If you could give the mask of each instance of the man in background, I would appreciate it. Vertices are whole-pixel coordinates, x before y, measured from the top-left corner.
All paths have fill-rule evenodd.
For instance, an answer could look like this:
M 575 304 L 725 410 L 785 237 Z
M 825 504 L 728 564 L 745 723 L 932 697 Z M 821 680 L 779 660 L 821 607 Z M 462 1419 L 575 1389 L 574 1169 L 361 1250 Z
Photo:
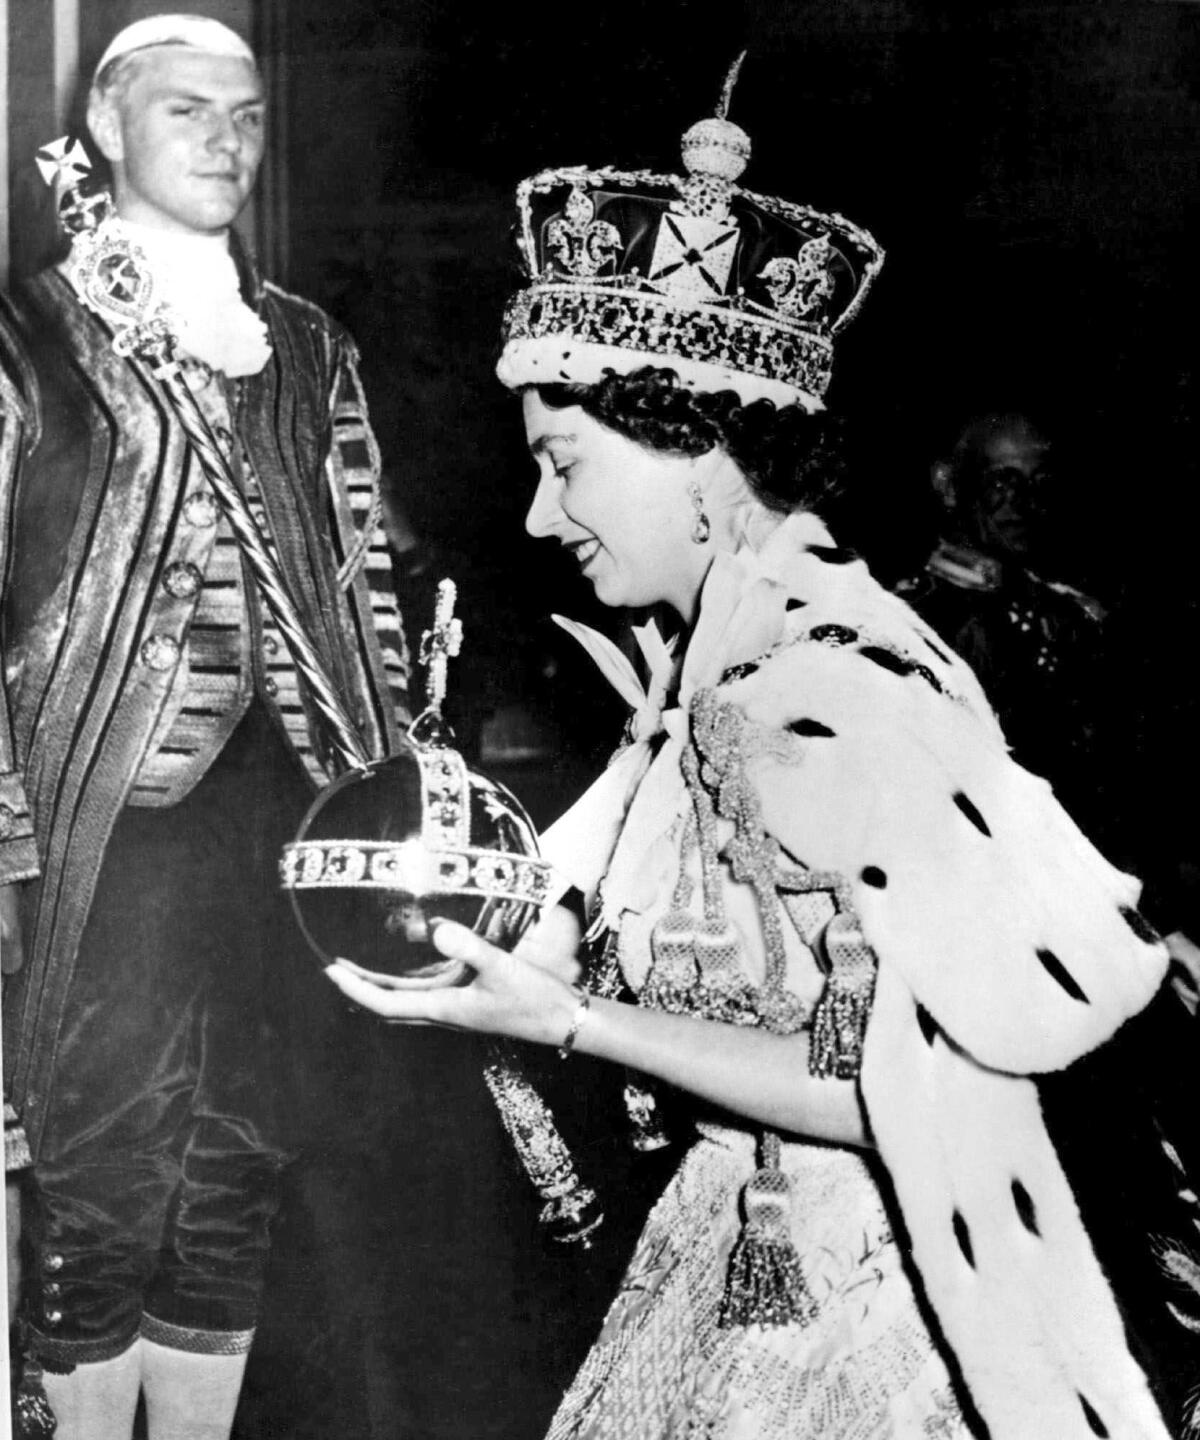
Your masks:
M 1028 769 L 1049 779 L 1072 814 L 1092 809 L 1104 612 L 1099 602 L 1063 580 L 1063 557 L 1054 552 L 1060 529 L 1052 523 L 1062 481 L 1055 468 L 1056 447 L 1030 416 L 995 412 L 976 416 L 963 427 L 948 455 L 933 464 L 931 480 L 940 505 L 940 538 L 920 574 L 900 583 L 897 590 L 974 669 L 1000 719 L 1016 759 Z

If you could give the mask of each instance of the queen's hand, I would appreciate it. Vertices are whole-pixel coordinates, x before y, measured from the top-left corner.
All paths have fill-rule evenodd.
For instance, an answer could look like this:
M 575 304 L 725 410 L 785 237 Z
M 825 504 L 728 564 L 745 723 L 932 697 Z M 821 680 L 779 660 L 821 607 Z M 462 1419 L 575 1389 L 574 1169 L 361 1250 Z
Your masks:
M 348 960 L 339 959 L 324 972 L 345 996 L 393 1023 L 435 1025 L 558 1046 L 570 1028 L 580 999 L 571 986 L 578 974 L 579 925 L 574 916 L 559 907 L 546 914 L 511 954 L 493 945 L 462 925 L 449 921 L 437 922 L 432 944 L 441 954 L 468 964 L 475 973 L 468 985 L 415 990 L 393 988 L 384 977 L 371 975 Z

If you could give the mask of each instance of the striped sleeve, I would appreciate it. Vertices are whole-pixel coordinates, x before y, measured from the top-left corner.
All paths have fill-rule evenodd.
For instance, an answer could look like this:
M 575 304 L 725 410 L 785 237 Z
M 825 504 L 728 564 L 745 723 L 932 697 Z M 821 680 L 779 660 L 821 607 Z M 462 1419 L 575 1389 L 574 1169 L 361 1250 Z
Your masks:
M 23 393 L 34 383 L 16 340 L 9 330 L 4 313 L 0 309 L 0 599 L 7 582 L 16 472 L 23 448 L 36 419 Z M 0 885 L 35 877 L 39 870 L 32 818 L 14 748 L 7 697 L 5 656 L 0 648 Z
M 396 595 L 392 563 L 382 522 L 380 452 L 371 426 L 352 348 L 344 353 L 333 409 L 333 441 L 330 451 L 330 484 L 341 543 L 339 582 L 345 592 L 357 591 L 369 605 L 371 624 L 379 648 L 396 719 L 402 727 L 408 723 L 411 662 Z

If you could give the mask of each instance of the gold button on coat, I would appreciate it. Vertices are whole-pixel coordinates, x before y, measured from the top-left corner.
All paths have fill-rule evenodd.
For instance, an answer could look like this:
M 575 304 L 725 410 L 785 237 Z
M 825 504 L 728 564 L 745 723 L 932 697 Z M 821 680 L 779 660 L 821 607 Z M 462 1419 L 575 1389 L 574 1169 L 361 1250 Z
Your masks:
M 214 496 L 204 491 L 195 491 L 186 498 L 183 507 L 183 518 L 189 524 L 197 528 L 208 528 L 216 524 L 218 516 L 218 507 Z
M 152 671 L 162 672 L 174 668 L 178 663 L 180 656 L 180 646 L 172 636 L 152 635 L 143 642 L 139 652 L 142 662 Z
M 185 562 L 174 562 L 166 567 L 163 573 L 162 582 L 167 592 L 175 598 L 181 599 L 190 598 L 197 594 L 201 587 L 203 577 L 199 569 L 193 564 Z

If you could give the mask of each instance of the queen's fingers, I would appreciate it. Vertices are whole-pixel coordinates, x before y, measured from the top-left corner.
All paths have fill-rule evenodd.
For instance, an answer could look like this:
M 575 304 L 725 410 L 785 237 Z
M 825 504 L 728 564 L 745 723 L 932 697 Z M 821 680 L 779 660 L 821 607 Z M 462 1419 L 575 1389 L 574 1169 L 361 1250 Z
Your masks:
M 431 1024 L 442 1023 L 442 1018 L 432 1013 L 436 1005 L 435 992 L 430 990 L 400 990 L 384 987 L 365 977 L 364 973 L 348 961 L 337 960 L 325 968 L 324 974 L 345 996 L 387 1020 L 399 1023 L 416 1023 Z
M 336 957 L 335 961 L 336 965 L 382 990 L 423 988 L 405 982 L 403 977 L 389 975 L 382 972 L 368 970 L 345 957 Z
M 467 927 L 449 920 L 435 918 L 432 939 L 434 947 L 444 956 L 465 962 L 483 975 L 498 963 L 503 963 L 509 959 L 506 953 L 493 945 Z

